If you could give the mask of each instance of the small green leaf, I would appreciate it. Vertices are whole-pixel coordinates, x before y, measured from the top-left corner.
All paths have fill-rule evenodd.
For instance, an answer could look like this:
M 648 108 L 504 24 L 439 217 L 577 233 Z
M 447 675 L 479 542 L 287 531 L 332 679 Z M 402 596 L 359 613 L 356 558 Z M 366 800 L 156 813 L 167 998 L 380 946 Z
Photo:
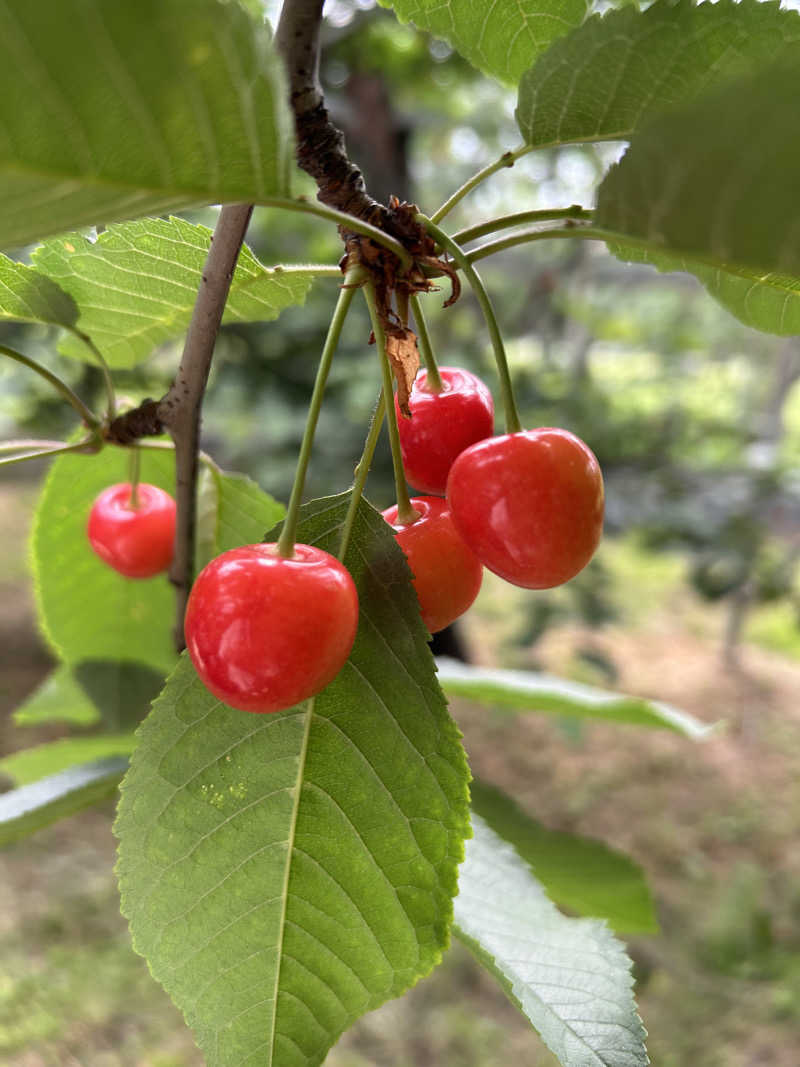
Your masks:
M 668 728 L 699 741 L 715 728 L 703 723 L 686 713 L 663 703 L 611 693 L 579 683 L 538 673 L 477 667 L 440 657 L 437 661 L 440 683 L 447 694 L 520 711 L 537 711 L 602 719 L 651 727 Z
M 800 228 L 797 224 L 797 192 L 800 187 L 800 150 L 796 134 L 796 101 L 800 96 L 800 44 L 781 49 L 782 60 L 752 76 L 734 79 L 697 100 L 661 116 L 636 134 L 624 159 L 609 171 L 599 190 L 595 223 L 619 236 L 620 244 L 628 238 L 653 255 L 680 256 L 699 265 L 761 282 L 769 275 L 786 275 L 794 282 L 800 281 Z
M 588 10 L 586 0 L 430 0 L 378 0 L 383 6 L 391 7 L 401 22 L 412 22 L 419 28 L 447 41 L 475 67 L 505 83 L 516 85 L 521 75 L 554 40 L 580 24 Z
M 113 793 L 125 773 L 129 761 L 123 757 L 111 757 L 74 767 L 36 782 L 0 795 L 0 847 L 14 842 L 52 823 L 93 805 Z
M 266 532 L 284 517 L 286 509 L 248 477 L 240 474 L 205 470 L 201 478 L 198 505 L 198 526 L 197 567 L 198 571 L 217 555 L 234 547 L 263 542 Z
M 52 280 L 33 268 L 0 255 L 0 321 L 14 321 L 49 324 L 70 327 L 76 322 L 78 310 L 72 298 Z
M 68 769 L 77 764 L 112 756 L 128 756 L 133 750 L 136 741 L 132 732 L 114 735 L 107 734 L 69 737 L 18 751 L 0 760 L 0 772 L 7 774 L 18 786 L 26 785 Z
M 251 18 L 238 4 L 206 0 L 0 0 L 0 247 L 23 245 L 47 234 L 149 214 L 159 214 L 193 204 L 253 201 L 286 193 L 293 152 L 292 128 L 280 61 L 273 49 L 268 28 Z
M 100 713 L 78 682 L 69 666 L 62 664 L 56 668 L 26 700 L 15 710 L 13 715 L 15 724 L 19 726 L 35 726 L 57 722 L 65 722 L 77 726 L 89 726 L 99 721 Z
M 109 485 L 128 480 L 128 451 L 110 445 L 97 455 L 64 455 L 54 462 L 39 500 L 32 537 L 32 558 L 39 620 L 43 631 L 61 659 L 73 666 L 87 660 L 101 660 L 116 663 L 141 663 L 166 675 L 175 663 L 171 634 L 175 596 L 165 574 L 144 580 L 125 579 L 101 561 L 90 548 L 85 530 L 89 511 L 97 495 Z M 174 493 L 174 457 L 171 451 L 141 450 L 141 478 Z
M 286 509 L 245 475 L 224 473 L 217 480 L 218 496 L 217 521 L 214 551 L 215 555 L 244 544 L 253 544 L 263 542 L 266 535 L 284 516 Z
M 583 25 L 557 41 L 521 79 L 516 119 L 526 143 L 537 146 L 589 141 L 627 139 L 658 112 L 687 101 L 731 77 L 756 70 L 775 58 L 777 49 L 788 43 L 800 41 L 800 15 L 780 8 L 780 3 L 724 0 L 696 5 L 688 0 L 658 0 L 643 12 L 631 7 L 590 17 Z
M 644 1046 L 645 1033 L 636 1009 L 632 991 L 631 963 L 623 947 L 603 923 L 594 920 L 568 918 L 560 914 L 511 847 L 501 840 L 478 816 L 473 816 L 474 838 L 466 844 L 466 857 L 459 874 L 459 893 L 455 902 L 455 932 L 474 952 L 478 959 L 496 976 L 513 1002 L 522 1010 L 564 1067 L 643 1067 L 650 1062 Z
M 158 345 L 182 335 L 188 327 L 210 244 L 211 229 L 172 217 L 168 219 L 147 219 L 111 226 L 94 241 L 74 232 L 47 241 L 33 253 L 35 266 L 72 296 L 80 311 L 79 328 L 91 337 L 111 367 L 130 367 L 150 356 Z M 300 268 L 265 268 L 244 245 L 238 260 L 222 322 L 273 321 L 286 307 L 303 303 L 315 275 Z M 61 353 L 86 361 L 92 356 L 77 336 L 66 334 L 59 345 Z
M 135 727 L 145 715 L 164 684 L 164 673 L 137 662 L 129 663 L 114 661 L 86 660 L 75 665 L 74 670 L 76 679 L 94 705 L 100 710 L 106 729 L 119 730 Z
M 406 989 L 436 964 L 448 940 L 457 870 L 468 825 L 466 761 L 437 684 L 406 563 L 381 517 L 362 501 L 345 561 L 359 589 L 360 626 L 351 658 L 333 683 L 314 699 L 275 715 L 251 715 L 228 708 L 206 692 L 184 656 L 139 732 L 139 744 L 123 786 L 117 826 L 122 909 L 130 921 L 135 947 L 184 1013 L 211 1067 L 312 1067 L 321 1063 L 332 1043 L 358 1016 Z M 299 540 L 336 552 L 348 501 L 346 495 L 312 503 L 303 509 Z
M 656 933 L 658 925 L 649 889 L 642 869 L 627 856 L 596 840 L 568 833 L 552 831 L 530 817 L 506 793 L 475 779 L 470 786 L 473 812 L 477 812 L 494 832 L 514 847 L 520 858 L 526 862 L 549 896 L 560 907 L 579 915 L 605 919 L 616 932 L 630 934 Z

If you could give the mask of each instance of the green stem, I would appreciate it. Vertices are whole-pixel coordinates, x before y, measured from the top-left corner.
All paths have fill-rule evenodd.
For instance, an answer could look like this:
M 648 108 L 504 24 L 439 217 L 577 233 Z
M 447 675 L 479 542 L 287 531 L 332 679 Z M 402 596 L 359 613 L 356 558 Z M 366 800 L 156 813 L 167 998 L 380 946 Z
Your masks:
M 357 267 L 347 271 L 330 324 L 318 368 L 301 446 L 296 473 L 285 520 L 277 545 L 279 555 L 292 558 L 295 543 L 301 502 L 316 428 L 322 403 L 325 387 L 335 351 L 341 334 L 345 319 L 357 287 L 364 276 L 363 268 Z
M 501 230 L 532 223 L 544 222 L 565 219 L 571 219 L 590 222 L 593 217 L 593 212 L 578 205 L 573 205 L 567 208 L 525 211 L 498 217 L 456 233 L 453 238 L 458 244 L 463 245 L 483 236 Z
M 546 230 L 525 230 L 482 245 L 468 253 L 466 257 L 469 264 L 518 245 L 542 240 L 557 239 L 584 239 L 622 242 L 639 247 L 652 249 L 652 245 L 620 234 L 614 234 L 591 226 L 575 226 Z
M 413 523 L 419 516 L 410 503 L 403 465 L 395 405 L 393 401 L 393 386 L 391 369 L 386 351 L 386 337 L 378 311 L 374 287 L 371 282 L 363 286 L 376 345 L 379 353 L 382 368 L 384 404 L 388 417 L 388 428 L 391 448 L 399 522 L 404 523 Z
M 9 441 L 0 442 L 0 452 L 40 450 L 45 450 L 56 449 L 64 447 L 71 447 L 68 442 L 58 440 L 40 439 L 14 439 Z
M 452 257 L 462 269 L 473 290 L 483 313 L 489 332 L 497 366 L 504 409 L 506 432 L 511 434 L 522 429 L 517 409 L 503 340 L 489 296 L 477 272 L 461 247 L 448 235 L 422 214 L 415 217 L 437 241 Z
M 91 446 L 100 447 L 100 443 L 96 437 L 93 435 L 75 444 L 44 449 L 27 453 L 23 455 L 0 459 L 0 466 L 9 466 L 21 462 L 38 458 L 47 457 L 68 453 L 79 452 Z
M 131 510 L 138 510 L 140 505 L 139 490 L 141 459 L 140 450 L 135 443 L 130 449 L 129 460 L 129 480 L 131 487 L 130 504 Z
M 93 428 L 97 427 L 100 421 L 81 399 L 62 379 L 35 360 L 4 345 L 0 344 L 0 353 L 32 369 L 56 388 L 56 389 L 79 414 L 88 427 Z
M 107 399 L 107 415 L 109 423 L 116 417 L 116 400 L 114 387 L 109 367 L 104 357 L 92 340 L 90 336 L 77 329 L 73 328 L 74 333 L 87 347 L 95 358 L 101 370 L 103 376 Z
M 420 349 L 427 372 L 427 388 L 432 393 L 441 393 L 443 385 L 433 350 L 429 332 L 418 294 L 414 293 L 411 297 L 411 304 L 417 329 L 417 335 Z
M 401 262 L 405 270 L 411 269 L 413 259 L 400 242 L 376 227 L 353 216 L 313 201 L 276 198 L 260 199 L 260 205 L 315 215 L 335 223 L 344 229 L 367 237 L 394 253 Z
M 431 221 L 438 223 L 470 192 L 485 180 L 499 170 L 506 168 L 513 167 L 517 160 L 531 151 L 533 146 L 527 145 L 522 145 L 518 149 L 504 153 L 500 158 L 479 171 L 458 189 L 451 196 L 433 215 Z
M 360 460 L 355 469 L 355 475 L 348 510 L 343 524 L 338 559 L 343 562 L 348 548 L 356 515 L 370 469 L 382 426 L 385 413 L 384 393 L 382 389 L 371 420 L 368 433 Z

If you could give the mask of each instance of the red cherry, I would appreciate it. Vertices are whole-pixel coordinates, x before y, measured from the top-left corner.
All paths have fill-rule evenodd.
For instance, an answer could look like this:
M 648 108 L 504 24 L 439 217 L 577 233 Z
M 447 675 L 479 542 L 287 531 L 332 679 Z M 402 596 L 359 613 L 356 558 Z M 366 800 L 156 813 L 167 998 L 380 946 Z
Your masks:
M 591 560 L 602 533 L 604 494 L 601 470 L 593 453 L 578 437 L 562 429 L 542 428 L 498 436 L 478 443 L 463 452 L 454 463 L 448 479 L 447 498 L 456 528 L 484 565 L 508 581 L 525 588 L 542 589 L 560 585 L 572 578 Z
M 410 419 L 401 417 L 396 399 L 403 464 L 408 482 L 422 492 L 444 495 L 449 470 L 456 457 L 466 448 L 476 442 L 492 435 L 494 410 L 490 391 L 482 381 L 467 370 L 449 367 L 440 367 L 443 390 L 437 393 L 429 390 L 426 370 L 420 371 L 412 388 L 409 405 L 412 415 Z
M 167 493 L 154 485 L 143 483 L 138 484 L 138 507 L 131 506 L 131 483 L 120 483 L 105 489 L 95 500 L 89 514 L 87 533 L 92 548 L 101 559 L 120 574 L 132 578 L 148 578 L 166 570 L 172 561 L 175 530 L 176 505 L 174 499 Z
M 243 711 L 262 713 L 284 710 L 318 693 L 339 673 L 352 648 L 358 624 L 358 597 L 351 575 L 337 559 L 320 549 L 296 543 L 291 559 L 278 554 L 276 544 L 251 544 L 224 552 L 209 563 L 199 574 L 189 596 L 184 626 L 188 652 L 205 687 L 230 706 Z
M 410 567 L 423 621 L 430 632 L 434 633 L 446 627 L 467 610 L 475 599 L 481 586 L 483 569 L 481 563 L 460 537 L 453 524 L 446 501 L 437 497 L 419 497 L 411 500 L 412 507 L 421 515 L 418 520 L 409 524 L 397 523 L 397 506 L 382 511 L 383 518 L 395 529 L 395 537 L 406 556 Z

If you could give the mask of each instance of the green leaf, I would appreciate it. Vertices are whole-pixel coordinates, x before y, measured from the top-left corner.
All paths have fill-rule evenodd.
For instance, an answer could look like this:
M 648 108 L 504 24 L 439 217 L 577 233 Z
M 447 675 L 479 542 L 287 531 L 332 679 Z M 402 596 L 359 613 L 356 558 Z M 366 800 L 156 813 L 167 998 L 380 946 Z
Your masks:
M 659 0 L 643 12 L 630 7 L 590 17 L 584 24 L 556 42 L 521 79 L 516 116 L 525 142 L 537 146 L 589 141 L 627 139 L 658 112 L 690 100 L 730 77 L 757 70 L 774 59 L 779 47 L 800 40 L 800 15 L 780 8 L 779 2 L 721 0 L 696 6 L 688 0 Z
M 703 723 L 686 713 L 663 703 L 611 693 L 579 683 L 539 673 L 476 667 L 443 657 L 437 660 L 439 682 L 449 696 L 457 696 L 519 711 L 539 711 L 565 715 L 595 718 L 650 727 L 668 728 L 697 740 L 704 739 L 715 727 Z
M 19 726 L 36 726 L 57 722 L 64 722 L 79 726 L 87 726 L 95 724 L 100 718 L 99 710 L 89 698 L 75 677 L 71 668 L 66 665 L 59 665 L 13 713 L 14 723 Z
M 198 503 L 198 524 L 197 569 L 202 569 L 212 558 L 234 547 L 263 542 L 266 532 L 284 518 L 285 508 L 248 477 L 240 474 L 206 470 L 202 473 Z
M 172 217 L 168 219 L 147 219 L 111 226 L 94 241 L 75 233 L 51 239 L 33 253 L 35 266 L 72 296 L 80 311 L 79 328 L 89 335 L 112 367 L 130 367 L 149 357 L 157 346 L 182 335 L 188 327 L 210 244 L 211 229 Z M 315 276 L 301 268 L 265 268 L 246 246 L 242 247 L 222 322 L 273 321 L 285 307 L 303 303 Z M 77 336 L 66 334 L 59 347 L 63 354 L 89 361 L 92 356 Z
M 641 868 L 627 856 L 596 840 L 568 833 L 549 830 L 528 815 L 504 792 L 475 779 L 470 786 L 473 812 L 477 812 L 493 831 L 514 847 L 519 857 L 526 862 L 551 899 L 562 908 L 579 915 L 605 919 L 616 932 L 630 934 L 657 933 L 658 925 L 649 889 Z
M 165 574 L 144 580 L 125 579 L 101 561 L 90 548 L 86 534 L 87 515 L 95 498 L 106 486 L 128 480 L 128 451 L 110 445 L 97 455 L 70 454 L 56 459 L 46 480 L 37 509 L 32 538 L 32 556 L 38 614 L 41 628 L 61 659 L 73 666 L 90 659 L 119 663 L 139 662 L 166 675 L 176 661 L 171 635 L 175 596 Z M 171 451 L 141 450 L 141 478 L 174 493 L 174 457 Z
M 238 4 L 203 0 L 0 0 L 0 246 L 21 245 L 52 233 L 204 203 L 254 201 L 286 193 L 293 152 L 292 129 L 280 63 L 272 47 L 268 28 L 250 17 Z
M 378 0 L 383 6 L 391 7 L 400 21 L 413 23 L 420 29 L 445 40 L 475 67 L 505 83 L 516 85 L 523 73 L 554 40 L 582 22 L 587 10 L 586 0 L 430 0 Z
M 0 321 L 14 321 L 53 324 L 70 328 L 77 320 L 78 310 L 72 298 L 52 280 L 33 268 L 0 255 Z
M 645 1031 L 638 1016 L 632 992 L 631 963 L 622 946 L 603 923 L 594 920 L 568 918 L 560 914 L 512 848 L 495 835 L 479 816 L 473 816 L 474 838 L 466 844 L 466 858 L 459 875 L 459 894 L 455 902 L 455 932 L 474 952 L 480 961 L 498 978 L 512 1001 L 522 1010 L 564 1067 L 642 1067 L 650 1062 L 644 1046 Z
M 227 708 L 205 690 L 184 656 L 139 732 L 139 744 L 123 786 L 117 826 L 122 909 L 129 919 L 135 945 L 195 1030 L 209 1066 L 309 1067 L 321 1063 L 332 1043 L 358 1016 L 408 988 L 437 963 L 447 942 L 457 870 L 468 828 L 467 763 L 438 687 L 405 560 L 379 514 L 362 502 L 346 559 L 359 591 L 360 624 L 352 656 L 335 681 L 315 699 L 276 715 L 250 715 Z M 303 509 L 299 539 L 335 552 L 348 501 L 346 495 L 314 502 Z
M 217 517 L 214 545 L 214 555 L 245 544 L 261 543 L 268 532 L 284 517 L 285 508 L 245 475 L 225 473 L 219 476 L 216 480 L 218 494 Z
M 624 261 L 645 263 L 653 266 L 661 272 L 683 271 L 694 274 L 705 286 L 711 296 L 746 325 L 761 331 L 783 336 L 792 336 L 800 333 L 800 278 L 792 278 L 786 275 L 770 274 L 755 276 L 759 272 L 749 272 L 751 276 L 732 274 L 718 268 L 713 268 L 684 257 L 652 252 L 647 249 L 609 241 L 608 246 L 613 255 Z
M 721 269 L 747 280 L 763 282 L 766 275 L 786 275 L 795 283 L 800 281 L 800 228 L 797 224 L 797 192 L 800 187 L 800 148 L 797 141 L 795 101 L 800 97 L 800 47 L 784 47 L 781 61 L 757 74 L 737 79 L 689 104 L 659 117 L 635 136 L 625 158 L 610 170 L 600 188 L 595 219 L 596 225 L 619 236 L 620 243 L 628 238 L 651 254 L 679 255 L 706 268 Z
M 14 842 L 58 820 L 91 806 L 111 794 L 117 787 L 128 765 L 127 758 L 111 757 L 71 768 L 62 772 L 0 795 L 0 847 Z
M 132 732 L 114 735 L 107 734 L 66 738 L 18 751 L 0 760 L 0 772 L 7 774 L 18 786 L 26 785 L 66 770 L 77 764 L 112 756 L 128 756 L 133 750 L 136 741 Z

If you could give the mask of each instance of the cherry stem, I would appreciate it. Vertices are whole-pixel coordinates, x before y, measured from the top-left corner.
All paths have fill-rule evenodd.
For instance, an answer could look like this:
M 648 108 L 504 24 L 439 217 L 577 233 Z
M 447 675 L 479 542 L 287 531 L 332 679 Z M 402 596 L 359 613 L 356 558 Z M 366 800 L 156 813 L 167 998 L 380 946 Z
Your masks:
M 103 376 L 107 400 L 107 417 L 109 424 L 116 415 L 116 399 L 114 386 L 108 364 L 100 351 L 94 343 L 89 335 L 73 327 L 72 332 L 83 342 L 95 358 Z
M 578 205 L 573 205 L 562 209 L 549 209 L 525 211 L 498 217 L 468 228 L 457 233 L 452 237 L 458 244 L 463 245 L 488 234 L 501 230 L 532 223 L 545 222 L 563 219 L 582 221 L 591 221 L 593 217 L 593 212 Z
M 343 562 L 348 548 L 356 515 L 370 469 L 382 427 L 385 413 L 385 400 L 382 388 L 371 420 L 369 429 L 361 457 L 355 469 L 354 481 L 347 513 L 343 524 L 338 559 Z
M 470 192 L 485 180 L 501 169 L 513 167 L 517 160 L 532 150 L 534 146 L 525 144 L 515 150 L 506 152 L 497 160 L 480 170 L 457 190 L 448 199 L 432 216 L 432 222 L 438 223 Z
M 464 273 L 471 286 L 483 313 L 490 336 L 498 372 L 504 409 L 506 432 L 511 433 L 517 432 L 522 428 L 515 400 L 504 344 L 491 301 L 480 277 L 460 245 L 431 221 L 422 214 L 415 217 L 451 256 Z
M 400 441 L 396 410 L 393 400 L 394 393 L 391 369 L 386 351 L 386 338 L 377 305 L 374 286 L 371 282 L 363 286 L 376 345 L 380 355 L 383 383 L 384 406 L 386 410 L 395 482 L 398 521 L 405 524 L 413 523 L 420 517 L 411 504 L 408 492 L 402 460 Z
M 592 227 L 576 225 L 577 226 L 549 229 L 523 230 L 500 239 L 482 245 L 467 254 L 468 263 L 472 263 L 521 244 L 550 239 L 575 239 L 613 241 L 652 250 L 652 244 Z
M 39 449 L 17 456 L 0 459 L 0 466 L 9 466 L 17 463 L 39 458 L 43 458 L 62 454 L 93 450 L 98 450 L 101 446 L 96 436 L 92 435 L 74 444 L 59 444 L 55 447 Z M 9 446 L 27 447 L 37 445 L 51 443 L 45 441 L 15 442 L 11 441 L 0 445 L 0 450 L 5 451 L 9 450 Z
M 282 556 L 290 559 L 293 555 L 299 518 L 299 512 L 317 424 L 328 376 L 344 323 L 356 290 L 365 276 L 363 268 L 355 267 L 347 271 L 329 327 L 318 368 L 301 445 L 295 477 L 285 520 L 277 545 L 277 551 Z
M 134 444 L 130 450 L 129 459 L 129 479 L 131 487 L 130 502 L 130 508 L 135 511 L 139 509 L 140 505 L 139 487 L 140 477 L 141 458 L 139 448 Z
M 0 344 L 0 353 L 32 369 L 51 384 L 67 401 L 76 411 L 88 427 L 93 429 L 99 426 L 100 421 L 75 392 L 57 375 L 32 358 L 4 345 Z
M 426 387 L 432 393 L 436 394 L 441 393 L 444 387 L 434 353 L 429 332 L 418 294 L 414 293 L 411 297 L 411 303 L 416 327 L 419 347 L 427 372 L 427 380 Z

